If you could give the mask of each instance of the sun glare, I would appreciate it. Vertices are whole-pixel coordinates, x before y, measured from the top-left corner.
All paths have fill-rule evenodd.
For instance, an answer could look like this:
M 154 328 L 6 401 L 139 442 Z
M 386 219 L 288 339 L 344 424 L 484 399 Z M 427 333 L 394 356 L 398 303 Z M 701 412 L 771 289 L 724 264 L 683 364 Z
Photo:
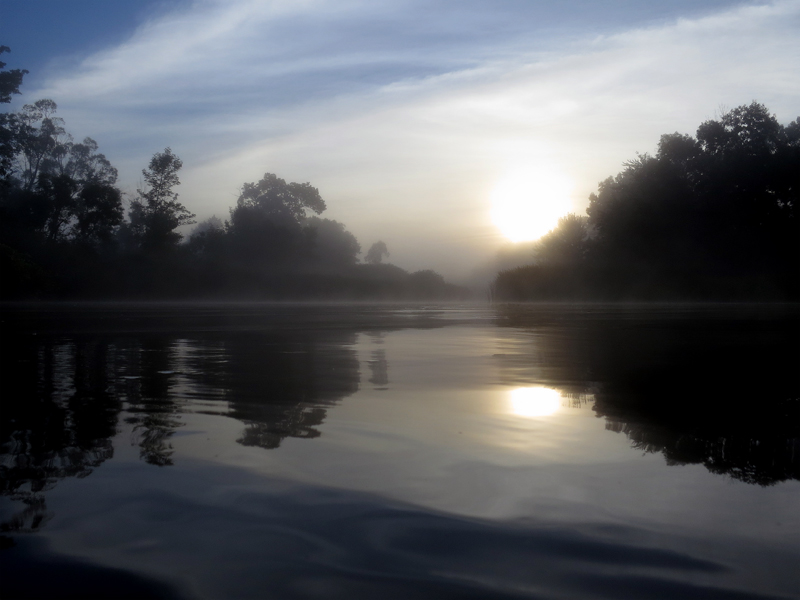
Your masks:
M 568 178 L 553 170 L 539 168 L 535 169 L 516 170 L 509 173 L 498 182 L 491 194 L 492 209 L 491 213 L 492 219 L 503 235 L 513 242 L 531 241 L 539 238 L 554 228 L 560 218 L 571 210 L 570 196 L 572 185 Z
M 550 388 L 540 387 L 528 387 L 515 389 L 510 392 L 510 407 L 513 414 L 523 417 L 535 417 L 548 416 L 554 414 L 559 408 L 561 404 L 561 396 L 558 391 Z

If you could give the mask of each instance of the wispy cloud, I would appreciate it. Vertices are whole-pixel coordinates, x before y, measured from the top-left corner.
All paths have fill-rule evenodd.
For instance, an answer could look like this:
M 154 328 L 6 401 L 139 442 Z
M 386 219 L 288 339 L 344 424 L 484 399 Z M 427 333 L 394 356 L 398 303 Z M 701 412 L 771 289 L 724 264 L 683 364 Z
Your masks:
M 453 272 L 463 270 L 499 241 L 487 217 L 489 189 L 512 162 L 547 161 L 575 180 L 575 209 L 583 210 L 589 192 L 636 151 L 653 151 L 660 134 L 677 130 L 690 133 L 722 104 L 731 107 L 757 98 L 788 121 L 800 105 L 800 40 L 800 0 L 738 6 L 699 16 L 664 20 L 623 30 L 608 22 L 597 24 L 532 10 L 529 5 L 510 3 L 500 12 L 478 3 L 271 2 L 244 1 L 201 1 L 145 24 L 125 43 L 89 57 L 75 70 L 52 80 L 35 94 L 55 98 L 72 129 L 95 137 L 131 183 L 152 152 L 170 144 L 186 163 L 182 196 L 198 213 L 224 213 L 242 182 L 256 180 L 265 171 L 316 184 L 330 203 L 330 216 L 346 222 L 365 245 L 383 238 L 400 264 L 414 268 L 429 266 Z

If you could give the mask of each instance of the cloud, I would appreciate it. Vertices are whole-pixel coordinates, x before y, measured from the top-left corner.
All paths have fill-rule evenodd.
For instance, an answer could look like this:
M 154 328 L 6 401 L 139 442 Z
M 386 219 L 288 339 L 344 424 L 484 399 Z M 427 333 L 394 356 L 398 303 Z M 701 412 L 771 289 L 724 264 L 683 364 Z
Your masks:
M 582 211 L 598 181 L 616 172 L 635 151 L 653 151 L 662 132 L 692 132 L 722 105 L 732 107 L 756 99 L 768 105 L 784 122 L 796 117 L 800 87 L 795 65 L 800 64 L 800 1 L 792 0 L 728 7 L 709 14 L 662 19 L 621 30 L 607 21 L 586 22 L 561 15 L 568 27 L 552 28 L 559 15 L 535 11 L 528 5 L 511 3 L 499 12 L 484 4 L 327 2 L 259 2 L 249 1 L 202 1 L 144 24 L 123 44 L 87 58 L 78 69 L 50 81 L 36 95 L 56 98 L 71 129 L 93 136 L 131 182 L 152 153 L 169 145 L 184 159 L 183 198 L 199 214 L 225 215 L 240 185 L 270 171 L 292 180 L 311 181 L 328 201 L 330 217 L 346 222 L 364 245 L 383 238 L 400 265 L 416 268 L 430 267 L 461 274 L 501 241 L 490 222 L 488 200 L 492 186 L 511 166 L 528 161 L 554 164 L 575 181 L 573 207 Z

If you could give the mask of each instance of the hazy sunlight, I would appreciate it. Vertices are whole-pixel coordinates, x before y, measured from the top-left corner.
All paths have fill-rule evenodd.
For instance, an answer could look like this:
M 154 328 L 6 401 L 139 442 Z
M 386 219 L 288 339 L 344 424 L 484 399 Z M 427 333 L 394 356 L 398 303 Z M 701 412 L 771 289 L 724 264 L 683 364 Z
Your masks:
M 528 417 L 536 417 L 552 415 L 558 410 L 561 404 L 561 394 L 556 390 L 550 388 L 540 387 L 528 387 L 515 389 L 510 392 L 510 398 L 511 412 L 517 416 Z
M 547 233 L 557 224 L 558 219 L 568 213 L 571 209 L 570 195 L 572 184 L 566 177 L 551 169 L 535 168 L 534 169 L 516 170 L 509 173 L 496 185 L 491 195 L 492 207 L 491 214 L 493 222 L 508 239 L 514 242 L 535 240 Z

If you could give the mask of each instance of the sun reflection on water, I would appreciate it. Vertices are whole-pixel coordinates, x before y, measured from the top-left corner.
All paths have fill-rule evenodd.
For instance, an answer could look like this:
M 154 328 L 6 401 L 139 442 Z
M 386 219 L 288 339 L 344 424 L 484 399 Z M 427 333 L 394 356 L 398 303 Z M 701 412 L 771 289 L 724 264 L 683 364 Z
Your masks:
M 557 412 L 561 405 L 561 396 L 560 392 L 552 388 L 540 387 L 526 387 L 514 389 L 510 393 L 510 409 L 513 414 L 518 416 L 531 418 L 536 417 L 548 416 Z

